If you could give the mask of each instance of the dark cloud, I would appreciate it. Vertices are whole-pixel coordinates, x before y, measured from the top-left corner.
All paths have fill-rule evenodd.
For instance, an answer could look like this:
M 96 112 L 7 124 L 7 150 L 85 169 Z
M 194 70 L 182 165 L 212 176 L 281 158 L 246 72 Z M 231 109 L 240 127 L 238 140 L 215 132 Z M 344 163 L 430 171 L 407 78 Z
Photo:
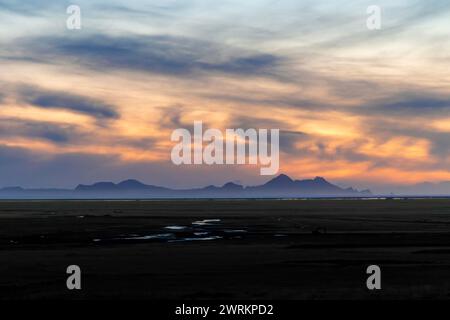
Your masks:
M 370 97 L 358 107 L 348 107 L 344 109 L 353 114 L 364 116 L 368 117 L 368 122 L 375 121 L 386 116 L 389 121 L 394 119 L 407 122 L 408 119 L 415 118 L 432 119 L 450 116 L 450 97 L 439 92 L 427 91 L 418 89 L 415 91 L 410 90 L 393 93 L 391 92 L 384 92 L 383 98 L 370 99 Z M 394 126 L 395 130 L 395 124 L 391 123 L 385 123 L 385 125 Z M 383 93 L 378 93 L 378 95 L 382 95 Z
M 215 71 L 220 71 L 228 73 L 245 74 L 253 74 L 258 73 L 267 69 L 267 68 L 276 66 L 280 59 L 280 58 L 273 55 L 267 54 L 257 54 L 246 57 L 238 58 L 231 59 L 223 63 L 213 64 L 205 64 L 201 67 Z
M 305 132 L 295 131 L 284 130 L 280 131 L 280 150 L 282 153 L 289 154 L 296 153 L 297 151 L 297 143 L 306 139 L 308 139 L 308 134 L 304 133 Z
M 50 109 L 64 109 L 91 116 L 100 120 L 115 119 L 119 118 L 119 114 L 115 111 L 115 107 L 107 103 L 91 98 L 79 95 L 71 94 L 62 92 L 50 91 L 34 87 L 24 86 L 17 90 L 19 102 L 33 105 L 41 108 Z
M 169 129 L 186 128 L 192 126 L 192 123 L 187 123 L 182 121 L 182 118 L 184 110 L 184 105 L 174 105 L 162 108 L 161 109 L 161 114 L 160 118 L 158 122 L 160 127 L 162 130 Z
M 387 101 L 378 103 L 375 107 L 379 111 L 389 113 L 426 113 L 445 110 L 447 111 L 450 110 L 450 97 L 444 98 L 437 96 L 427 96 L 411 94 L 406 94 L 406 96 L 399 99 L 395 101 Z
M 155 146 L 156 139 L 149 137 L 137 138 L 117 136 L 113 133 L 102 136 L 97 133 L 95 141 L 91 139 L 95 132 L 87 130 L 75 125 L 51 122 L 27 120 L 14 118 L 0 118 L 0 138 L 14 138 L 19 137 L 33 140 L 37 139 L 51 142 L 57 145 L 85 146 L 93 143 L 97 145 L 108 145 L 121 146 L 143 150 L 147 151 Z
M 53 37 L 35 38 L 22 40 L 20 45 L 16 46 L 14 58 L 21 59 L 40 60 L 47 63 L 65 63 L 81 64 L 87 67 L 100 70 L 105 72 L 117 69 L 123 69 L 173 75 L 183 75 L 198 72 L 218 72 L 245 75 L 264 74 L 277 65 L 282 59 L 277 56 L 252 52 L 246 52 L 236 49 L 218 45 L 208 41 L 189 38 L 160 35 L 161 36 L 139 36 L 131 35 L 127 37 L 116 37 L 101 35 L 92 35 L 83 37 Z M 32 55 L 27 55 L 31 51 Z
M 28 120 L 24 120 L 7 118 L 7 119 L 0 119 L 0 137 L 24 137 L 36 139 L 41 139 L 53 142 L 53 143 L 62 144 L 80 138 L 81 134 L 77 127 L 72 125 L 44 122 L 40 122 Z

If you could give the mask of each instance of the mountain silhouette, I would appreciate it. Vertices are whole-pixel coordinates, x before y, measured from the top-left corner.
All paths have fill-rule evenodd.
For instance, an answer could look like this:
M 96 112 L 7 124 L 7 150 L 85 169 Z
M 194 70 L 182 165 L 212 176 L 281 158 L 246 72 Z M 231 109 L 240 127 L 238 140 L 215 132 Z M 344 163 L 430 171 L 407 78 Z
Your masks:
M 117 185 L 119 188 L 128 189 L 137 189 L 141 188 L 146 187 L 146 185 L 139 181 L 130 179 L 131 180 L 126 180 L 121 182 Z
M 288 176 L 284 174 L 282 174 L 277 177 L 271 180 L 264 185 L 266 187 L 273 188 L 277 188 L 281 187 L 282 188 L 288 186 L 290 186 L 294 181 Z
M 350 196 L 367 195 L 367 192 L 362 193 L 352 188 L 348 189 L 344 189 L 332 184 L 322 177 L 316 177 L 315 179 L 301 180 L 292 180 L 289 176 L 282 174 L 261 186 L 249 187 L 245 189 L 247 192 L 256 197 L 262 196 L 263 197 L 300 197 L 304 196 L 308 197 L 333 196 Z
M 170 191 L 170 189 L 145 184 L 137 180 L 126 180 L 116 184 L 112 182 L 98 182 L 91 185 L 81 185 L 81 184 L 76 187 L 74 191 L 81 193 L 98 192 L 119 192 L 142 191 Z
M 127 198 L 134 199 L 177 198 L 275 198 L 308 197 L 362 197 L 371 195 L 370 191 L 366 190 L 361 192 L 355 189 L 351 188 L 344 189 L 337 186 L 320 177 L 308 180 L 294 180 L 286 175 L 282 174 L 262 185 L 256 186 L 244 186 L 231 182 L 227 183 L 220 187 L 216 186 L 209 186 L 202 188 L 180 190 L 145 184 L 137 180 L 126 180 L 119 183 L 107 182 L 99 182 L 89 185 L 79 185 L 74 189 L 25 189 L 18 187 L 13 187 L 0 189 L 0 198 L 5 199 L 11 198 L 50 199 L 100 199 L 104 198 L 109 199 L 114 199 Z

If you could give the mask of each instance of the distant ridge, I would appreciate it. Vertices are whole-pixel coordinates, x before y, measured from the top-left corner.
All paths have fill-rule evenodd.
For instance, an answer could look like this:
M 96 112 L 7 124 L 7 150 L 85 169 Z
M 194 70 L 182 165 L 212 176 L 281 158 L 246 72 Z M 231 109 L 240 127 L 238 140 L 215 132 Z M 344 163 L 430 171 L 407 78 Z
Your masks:
M 303 180 L 293 180 L 288 176 L 283 174 L 262 185 L 262 186 L 248 187 L 245 190 L 251 194 L 256 196 L 271 197 L 324 197 L 337 196 L 342 197 L 367 196 L 372 194 L 368 190 L 361 192 L 352 188 L 344 189 L 332 184 L 322 177 L 317 177 L 313 179 Z
M 319 177 L 308 180 L 295 180 L 284 174 L 282 174 L 262 185 L 246 187 L 232 182 L 227 183 L 220 187 L 214 186 L 208 186 L 203 188 L 180 190 L 145 184 L 137 180 L 126 180 L 119 183 L 107 182 L 99 182 L 89 185 L 79 185 L 74 189 L 24 189 L 20 187 L 11 187 L 0 189 L 0 198 L 5 199 L 98 199 L 106 198 L 107 199 L 146 199 L 169 198 L 274 198 L 329 197 L 364 197 L 372 195 L 369 190 L 359 191 L 353 188 L 343 189 L 329 182 L 325 178 Z
M 170 189 L 145 184 L 137 180 L 126 180 L 116 184 L 112 182 L 98 182 L 91 185 L 79 185 L 73 190 L 80 193 L 87 192 L 95 192 L 100 191 L 105 192 L 111 191 L 116 192 L 143 191 L 141 190 L 150 191 L 170 191 Z
M 291 185 L 294 181 L 288 176 L 284 174 L 282 174 L 263 185 L 266 187 L 274 188 L 281 187 L 285 187 Z

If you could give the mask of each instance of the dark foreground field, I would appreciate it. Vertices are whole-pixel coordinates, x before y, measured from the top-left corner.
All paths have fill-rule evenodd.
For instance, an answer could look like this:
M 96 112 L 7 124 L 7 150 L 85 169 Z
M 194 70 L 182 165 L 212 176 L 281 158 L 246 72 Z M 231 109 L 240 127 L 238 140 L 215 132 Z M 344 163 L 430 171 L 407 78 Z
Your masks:
M 108 299 L 112 298 L 177 299 L 401 299 L 409 298 L 450 299 L 450 200 L 403 200 L 353 201 L 336 201 L 99 201 L 0 202 L 0 299 Z M 369 292 L 366 287 L 366 267 L 377 263 L 382 269 L 382 291 Z M 70 265 L 79 265 L 82 270 L 82 291 L 68 291 L 66 287 L 66 268 Z

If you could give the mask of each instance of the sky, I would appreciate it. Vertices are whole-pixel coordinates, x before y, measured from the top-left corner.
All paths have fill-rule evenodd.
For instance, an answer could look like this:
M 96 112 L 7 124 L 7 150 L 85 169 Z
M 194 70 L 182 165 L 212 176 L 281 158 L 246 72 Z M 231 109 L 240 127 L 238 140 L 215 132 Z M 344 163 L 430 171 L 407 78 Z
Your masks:
M 151 184 L 173 187 L 190 187 L 224 183 L 230 181 L 251 185 L 267 181 L 257 166 L 176 166 L 170 161 L 172 131 L 178 128 L 192 128 L 194 121 L 203 121 L 206 127 L 222 129 L 233 128 L 280 129 L 280 171 L 297 179 L 321 176 L 341 185 L 387 191 L 391 186 L 410 185 L 423 182 L 450 181 L 450 2 L 445 0 L 353 1 L 289 0 L 212 0 L 92 1 L 0 1 L 0 186 L 47 187 L 72 187 L 97 181 L 117 181 L 132 178 Z M 73 3 L 81 8 L 81 30 L 68 30 L 66 8 Z M 381 30 L 369 30 L 366 25 L 367 9 L 371 4 L 381 7 Z

